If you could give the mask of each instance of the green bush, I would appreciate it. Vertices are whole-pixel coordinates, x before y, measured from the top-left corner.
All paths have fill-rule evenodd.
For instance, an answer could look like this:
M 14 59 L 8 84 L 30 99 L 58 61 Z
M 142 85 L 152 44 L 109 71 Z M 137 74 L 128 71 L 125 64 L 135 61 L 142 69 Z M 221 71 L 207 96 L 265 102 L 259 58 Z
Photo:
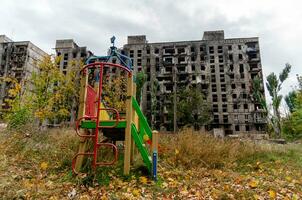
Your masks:
M 299 111 L 294 112 L 289 118 L 284 120 L 282 129 L 283 137 L 291 141 L 295 140 L 300 139 L 302 138 L 302 110 L 297 110 Z
M 31 123 L 33 120 L 33 116 L 31 110 L 25 107 L 26 108 L 20 108 L 9 114 L 7 118 L 8 124 L 8 128 L 13 129 L 20 129 L 27 124 Z
M 299 94 L 298 92 L 294 101 L 294 106 L 295 106 L 291 114 L 285 120 L 284 118 L 283 127 L 283 134 L 287 139 L 292 140 L 301 139 L 302 137 L 302 92 L 299 91 Z

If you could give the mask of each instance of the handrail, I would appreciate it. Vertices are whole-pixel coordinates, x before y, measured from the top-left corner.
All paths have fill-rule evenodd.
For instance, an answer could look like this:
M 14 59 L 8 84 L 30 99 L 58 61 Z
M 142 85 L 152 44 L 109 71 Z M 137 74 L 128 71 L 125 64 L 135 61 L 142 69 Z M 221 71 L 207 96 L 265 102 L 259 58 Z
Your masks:
M 75 126 L 75 128 L 76 134 L 80 137 L 92 138 L 96 136 L 94 135 L 91 134 L 89 135 L 80 134 L 79 129 L 80 131 L 80 124 L 83 119 L 95 119 L 96 117 L 89 116 L 85 116 L 80 118 L 76 121 Z
M 91 56 L 85 61 L 85 64 L 90 64 L 90 61 L 94 59 L 106 59 L 107 60 L 111 57 L 109 56 L 93 56 L 95 55 Z
M 88 67 L 88 69 L 93 68 L 108 67 L 116 67 L 121 69 L 125 71 L 129 74 L 133 73 L 132 72 L 131 69 L 128 68 L 119 64 L 112 63 L 102 62 L 96 62 L 88 64 L 87 64 L 82 67 L 81 72 L 85 71 Z
M 132 95 L 132 105 L 137 114 L 139 118 L 140 123 L 142 124 L 143 128 L 150 139 L 152 139 L 152 131 L 145 117 L 142 112 L 138 103 L 134 97 Z
M 73 157 L 72 162 L 72 169 L 73 173 L 77 175 L 79 174 L 83 174 L 85 173 L 81 173 L 77 171 L 76 171 L 75 167 L 76 168 L 75 164 L 76 166 L 76 160 L 78 156 L 86 156 L 84 155 L 88 156 L 92 156 L 95 154 L 92 152 L 87 152 L 85 153 L 78 153 Z

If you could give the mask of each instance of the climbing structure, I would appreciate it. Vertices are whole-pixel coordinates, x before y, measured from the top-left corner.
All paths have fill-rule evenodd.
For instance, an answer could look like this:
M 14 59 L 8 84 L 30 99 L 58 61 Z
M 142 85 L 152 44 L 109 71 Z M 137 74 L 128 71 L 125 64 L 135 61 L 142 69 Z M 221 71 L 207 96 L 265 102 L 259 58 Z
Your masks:
M 116 141 L 124 141 L 124 174 L 129 174 L 130 170 L 130 165 L 135 152 L 139 152 L 144 162 L 150 173 L 156 179 L 157 173 L 158 131 L 151 131 L 150 127 L 135 97 L 136 91 L 135 76 L 132 69 L 131 59 L 126 56 L 119 53 L 114 45 L 114 37 L 110 40 L 113 44 L 110 50 L 110 56 L 92 56 L 86 62 L 81 71 L 81 80 L 80 101 L 78 119 L 76 123 L 76 132 L 81 139 L 78 152 L 73 159 L 72 166 L 73 172 L 77 174 L 80 170 L 85 156 L 92 157 L 92 165 L 94 169 L 98 166 L 103 166 L 112 165 L 118 160 L 118 149 L 116 145 Z M 125 118 L 121 117 L 120 113 L 117 109 L 107 107 L 103 99 L 103 93 L 104 75 L 109 71 L 108 68 L 116 68 L 126 74 L 127 84 L 126 93 L 127 93 Z M 99 158 L 98 151 L 101 147 L 112 149 L 113 155 L 113 160 L 108 162 L 102 161 L 98 161 Z M 93 146 L 93 151 L 87 153 L 89 140 L 92 140 Z M 121 64 L 111 63 L 112 58 L 119 60 Z M 93 85 L 90 84 L 91 77 L 93 77 Z M 106 136 L 106 140 L 102 140 L 103 136 Z

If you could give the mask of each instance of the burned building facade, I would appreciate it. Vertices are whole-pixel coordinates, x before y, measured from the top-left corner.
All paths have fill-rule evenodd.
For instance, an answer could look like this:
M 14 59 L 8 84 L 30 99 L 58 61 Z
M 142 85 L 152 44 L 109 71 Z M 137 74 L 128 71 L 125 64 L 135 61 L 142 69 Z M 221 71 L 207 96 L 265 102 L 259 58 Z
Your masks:
M 4 35 L 0 35 L 0 76 L 1 80 L 0 85 L 0 97 L 1 113 L 9 109 L 9 105 L 7 100 L 14 98 L 9 94 L 9 90 L 14 87 L 14 82 L 21 84 L 21 88 L 24 89 L 24 85 L 26 84 L 26 80 L 30 77 L 32 72 L 37 70 L 37 66 L 38 62 L 42 60 L 46 55 L 49 55 L 29 41 L 16 41 L 18 42 L 13 41 Z
M 148 43 L 145 35 L 135 36 L 128 36 L 128 41 L 123 50 L 128 56 L 132 58 L 136 71 L 144 70 L 148 77 L 147 82 L 143 90 L 142 103 L 143 110 L 149 119 L 156 127 L 162 130 L 173 130 L 171 126 L 173 120 L 169 111 L 173 106 L 173 102 L 170 97 L 176 90 L 188 85 L 197 86 L 204 95 L 211 106 L 212 110 L 212 121 L 210 125 L 211 128 L 223 128 L 226 135 L 245 132 L 252 133 L 260 133 L 264 131 L 266 126 L 265 113 L 260 104 L 253 99 L 253 92 L 252 85 L 254 77 L 259 77 L 262 82 L 260 91 L 264 94 L 262 68 L 260 56 L 259 42 L 257 37 L 247 38 L 236 38 L 224 39 L 224 31 L 209 31 L 204 33 L 202 40 L 194 41 L 165 42 L 155 43 Z M 154 92 L 154 82 L 158 82 L 159 87 Z M 155 111 L 151 111 L 152 103 L 156 102 Z
M 56 40 L 55 50 L 57 56 L 61 56 L 60 65 L 59 63 L 60 69 L 65 75 L 68 73 L 68 67 L 71 63 L 73 61 L 78 61 L 76 67 L 81 67 L 86 58 L 93 54 L 91 52 L 87 50 L 87 47 L 81 47 L 76 44 L 73 39 L 65 39 L 61 40 Z M 83 63 L 82 63 L 79 62 L 83 62 Z

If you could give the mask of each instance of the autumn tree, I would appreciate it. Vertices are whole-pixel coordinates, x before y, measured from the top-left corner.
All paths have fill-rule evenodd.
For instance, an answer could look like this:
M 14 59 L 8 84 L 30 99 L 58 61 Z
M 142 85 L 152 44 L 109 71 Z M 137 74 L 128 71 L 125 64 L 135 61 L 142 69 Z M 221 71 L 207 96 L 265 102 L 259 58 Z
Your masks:
M 78 97 L 79 85 L 75 83 L 77 83 L 77 72 L 80 70 L 76 68 L 75 69 L 74 64 L 70 63 L 67 68 L 68 73 L 66 75 L 60 70 L 59 65 L 60 57 L 56 57 L 46 56 L 41 62 L 37 63 L 37 67 L 35 71 L 32 72 L 31 77 L 27 81 L 23 89 L 24 91 L 20 97 L 13 103 L 12 110 L 17 113 L 25 109 L 28 111 L 26 113 L 30 112 L 39 126 L 48 121 L 55 121 L 53 120 L 61 121 L 70 118 L 70 113 L 72 106 L 74 102 Z
M 5 104 L 7 105 L 7 109 L 5 110 L 4 119 L 5 119 L 9 122 L 8 125 L 9 128 L 20 129 L 26 124 L 30 122 L 32 122 L 32 116 L 29 108 L 25 106 L 20 103 L 21 101 L 22 94 L 24 93 L 24 89 L 22 92 L 22 87 L 20 82 L 15 78 L 11 77 L 7 77 L 3 79 L 0 80 L 6 83 L 9 88 L 8 93 L 8 97 L 10 98 L 5 99 Z
M 77 73 L 80 70 L 73 66 L 76 64 L 71 63 L 68 65 L 67 70 L 68 73 L 65 74 L 60 70 L 59 65 L 60 57 L 54 58 L 48 56 L 39 63 L 38 67 L 38 71 L 33 73 L 31 79 L 32 84 L 31 95 L 31 100 L 34 113 L 35 117 L 40 121 L 40 123 L 46 120 L 54 120 L 56 119 L 60 121 L 70 118 L 70 112 L 73 106 L 74 100 L 78 98 L 78 89 L 79 85 L 77 83 Z
M 113 74 L 105 76 L 107 78 L 103 78 L 103 99 L 107 107 L 115 108 L 121 112 L 125 112 L 126 105 L 125 107 L 126 98 L 127 94 L 126 95 L 127 83 L 127 75 L 125 74 L 119 73 L 121 74 Z M 140 103 L 142 94 L 142 90 L 144 85 L 146 81 L 146 74 L 142 71 L 138 72 L 135 78 L 136 88 L 136 98 L 138 102 L 139 103 Z
M 127 95 L 126 91 L 127 87 L 127 74 L 120 74 L 118 75 L 114 75 L 110 76 L 110 75 L 104 77 L 103 80 L 103 92 L 102 97 L 106 107 L 113 108 L 117 109 L 120 112 L 124 113 L 126 110 L 125 111 L 126 105 L 126 99 Z
M 21 91 L 22 87 L 20 82 L 14 77 L 4 77 L 0 79 L 0 83 L 4 84 L 9 88 L 7 92 L 8 98 L 6 98 L 4 103 L 8 104 L 7 105 L 8 110 L 6 111 L 9 111 L 9 107 L 10 109 L 15 102 L 17 97 L 18 98 L 21 94 Z

